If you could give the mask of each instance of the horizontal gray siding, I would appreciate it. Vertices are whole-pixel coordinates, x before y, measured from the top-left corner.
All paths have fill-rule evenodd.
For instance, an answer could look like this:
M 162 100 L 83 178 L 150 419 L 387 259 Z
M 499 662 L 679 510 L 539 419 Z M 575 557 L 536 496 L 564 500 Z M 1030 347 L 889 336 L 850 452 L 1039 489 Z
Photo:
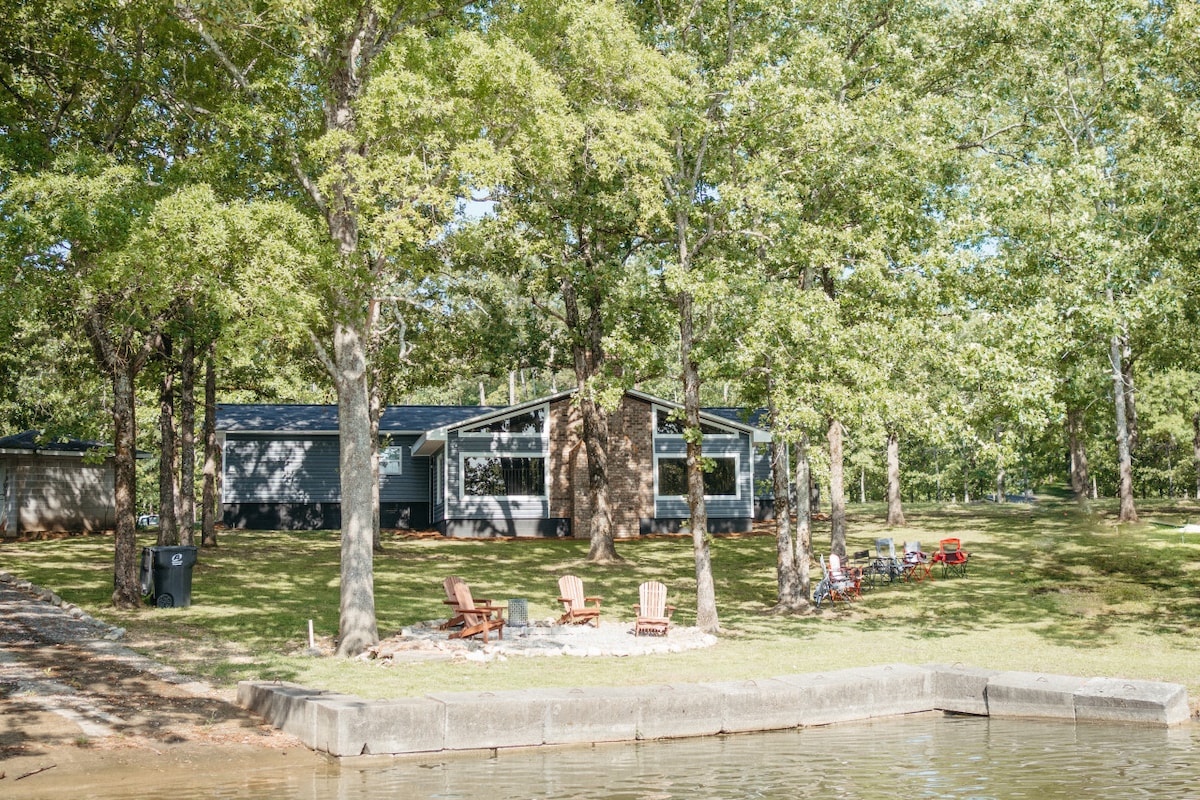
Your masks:
M 768 453 L 762 454 L 756 452 L 754 458 L 754 480 L 755 496 L 759 498 L 774 498 L 773 479 L 770 453 L 768 448 Z
M 226 440 L 224 465 L 223 502 L 227 504 L 258 503 L 296 503 L 307 504 L 340 502 L 339 442 L 337 436 L 260 436 L 229 434 Z M 396 436 L 384 443 L 404 448 L 400 475 L 381 475 L 380 503 L 429 503 L 429 458 L 411 456 L 411 448 L 416 436 Z
M 416 435 L 391 437 L 382 444 L 403 447 L 403 455 L 400 475 L 380 475 L 380 502 L 428 503 L 430 499 L 430 458 L 422 456 L 412 457 L 412 446 L 418 438 Z
M 227 504 L 265 502 L 308 503 L 340 502 L 338 437 L 334 436 L 296 437 L 274 436 L 242 436 L 231 434 L 226 439 L 223 466 L 223 502 Z

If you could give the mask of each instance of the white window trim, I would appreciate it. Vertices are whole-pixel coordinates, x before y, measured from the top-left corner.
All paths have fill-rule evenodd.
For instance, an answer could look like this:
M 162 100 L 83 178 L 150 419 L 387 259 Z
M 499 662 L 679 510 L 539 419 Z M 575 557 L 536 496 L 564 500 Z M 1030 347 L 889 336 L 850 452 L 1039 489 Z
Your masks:
M 442 452 L 438 452 L 434 457 L 434 462 L 433 469 L 434 475 L 433 500 L 435 506 L 441 504 L 444 510 L 447 501 L 445 488 L 447 484 L 447 460 Z
M 705 458 L 722 459 L 732 459 L 735 463 L 735 494 L 705 495 L 705 500 L 724 501 L 740 500 L 742 496 L 741 492 L 742 484 L 741 458 L 739 453 L 709 456 Z M 688 494 L 662 494 L 659 489 L 659 462 L 663 459 L 686 460 L 686 456 L 663 453 L 654 455 L 654 490 L 655 498 L 673 499 L 686 498 Z
M 726 432 L 717 434 L 709 433 L 703 434 L 704 440 L 721 442 L 735 440 L 743 434 L 739 431 L 706 417 L 701 423 L 718 428 Z M 658 431 L 657 419 L 660 412 L 669 414 L 676 410 L 665 406 L 655 405 L 652 409 L 652 417 L 651 417 L 653 437 L 657 439 L 679 441 L 684 439 L 683 434 L 672 434 L 662 433 Z
M 515 439 L 524 440 L 537 439 L 543 441 L 549 441 L 550 414 L 549 403 L 528 407 L 516 413 L 495 415 L 482 422 L 476 423 L 475 427 L 519 416 L 539 410 L 543 412 L 544 425 L 542 431 L 538 433 L 520 433 L 485 431 L 473 430 L 466 428 L 459 430 L 457 435 L 461 438 L 476 439 L 492 439 L 501 443 L 509 442 Z
M 403 475 L 404 445 L 394 445 L 385 447 L 380 450 L 380 475 L 395 476 Z M 395 452 L 396 458 L 388 458 L 384 457 L 390 452 Z M 392 465 L 395 469 L 391 469 Z
M 500 451 L 493 451 L 485 453 L 460 453 L 458 459 L 459 465 L 458 496 L 460 500 L 466 501 L 511 499 L 548 501 L 550 494 L 550 474 L 549 455 L 545 453 L 532 453 Z M 465 460 L 470 458 L 519 458 L 540 459 L 544 462 L 543 471 L 543 477 L 544 481 L 543 494 L 537 495 L 475 495 L 465 493 Z

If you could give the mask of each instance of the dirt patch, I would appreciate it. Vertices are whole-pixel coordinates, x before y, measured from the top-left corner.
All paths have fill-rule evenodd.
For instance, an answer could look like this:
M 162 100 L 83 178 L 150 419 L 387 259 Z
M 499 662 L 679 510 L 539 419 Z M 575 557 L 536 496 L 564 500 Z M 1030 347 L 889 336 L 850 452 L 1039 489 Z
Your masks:
M 264 760 L 264 754 L 320 763 L 324 758 L 311 752 L 293 737 L 283 734 L 235 704 L 232 692 L 215 690 L 177 675 L 117 643 L 98 638 L 103 631 L 22 590 L 0 582 L 0 796 L 17 796 L 40 784 L 63 788 L 75 781 L 95 780 L 97 770 L 120 769 L 124 763 L 154 769 L 201 759 Z

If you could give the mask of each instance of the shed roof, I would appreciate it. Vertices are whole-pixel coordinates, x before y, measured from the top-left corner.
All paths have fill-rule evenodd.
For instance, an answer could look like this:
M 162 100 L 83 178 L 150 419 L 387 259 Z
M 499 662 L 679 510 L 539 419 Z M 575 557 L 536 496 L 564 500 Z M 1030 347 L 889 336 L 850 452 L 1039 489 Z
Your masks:
M 0 438 L 0 453 L 46 453 L 81 456 L 91 450 L 111 448 L 111 443 L 89 440 L 84 440 L 72 437 L 57 437 L 42 439 L 41 430 L 29 430 L 24 432 Z

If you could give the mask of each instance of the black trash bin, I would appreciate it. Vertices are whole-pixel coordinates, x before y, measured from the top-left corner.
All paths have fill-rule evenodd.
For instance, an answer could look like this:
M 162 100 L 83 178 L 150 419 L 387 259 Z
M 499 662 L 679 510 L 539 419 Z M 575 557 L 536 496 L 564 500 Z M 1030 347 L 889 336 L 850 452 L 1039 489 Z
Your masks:
M 142 594 L 150 596 L 150 602 L 160 608 L 191 606 L 192 569 L 197 559 L 197 548 L 193 546 L 152 546 L 143 548 L 140 576 Z

